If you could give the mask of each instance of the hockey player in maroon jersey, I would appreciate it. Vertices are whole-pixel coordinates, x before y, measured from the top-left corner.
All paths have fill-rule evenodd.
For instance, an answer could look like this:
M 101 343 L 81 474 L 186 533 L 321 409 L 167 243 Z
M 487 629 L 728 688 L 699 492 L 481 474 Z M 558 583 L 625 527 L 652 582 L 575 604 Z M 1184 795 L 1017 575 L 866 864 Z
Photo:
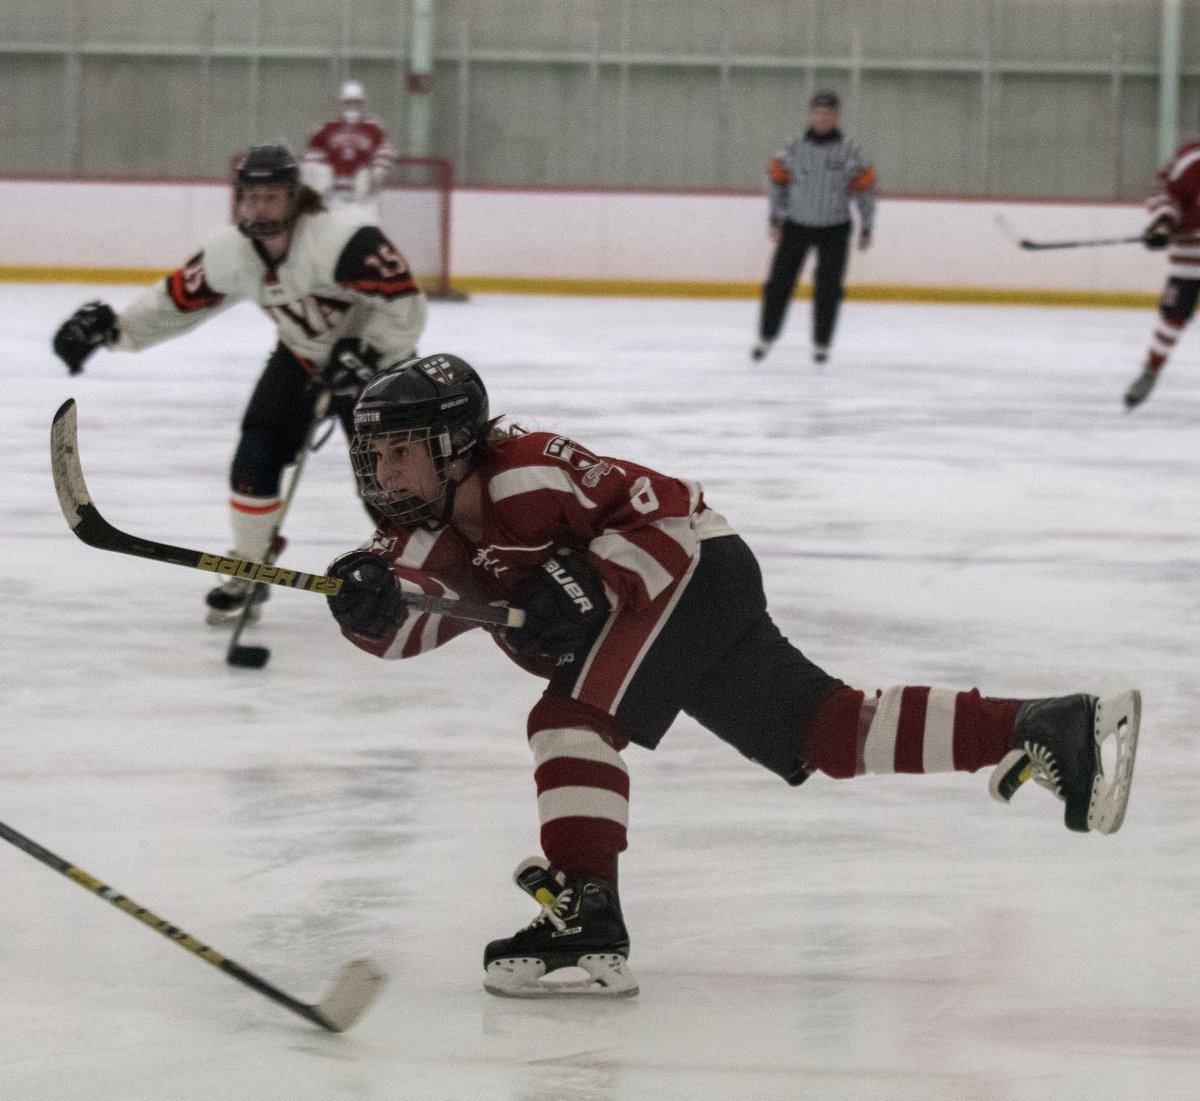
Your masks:
M 373 219 L 379 218 L 375 198 L 395 167 L 397 153 L 382 126 L 364 116 L 364 88 L 358 81 L 346 81 L 341 85 L 340 98 L 341 112 L 339 118 L 326 123 L 310 138 L 303 159 L 304 176 L 332 205 L 355 204 Z
M 1089 694 L 1025 701 L 910 685 L 867 694 L 826 673 L 788 642 L 768 614 L 758 563 L 749 548 L 707 503 L 700 486 L 621 459 L 600 455 L 564 436 L 506 426 L 490 416 L 487 392 L 475 371 L 457 356 L 441 354 L 398 364 L 368 383 L 356 407 L 351 454 L 362 495 L 384 518 L 370 543 L 335 560 L 328 572 L 347 584 L 329 603 L 346 637 L 370 655 L 407 658 L 441 645 L 474 625 L 406 609 L 406 592 L 504 603 L 525 611 L 524 626 L 495 630 L 495 640 L 514 661 L 549 682 L 528 717 L 543 854 L 519 865 L 515 878 L 543 907 L 530 927 L 486 946 L 486 989 L 515 997 L 571 992 L 634 994 L 638 987 L 628 965 L 629 941 L 617 895 L 617 856 L 625 849 L 630 778 L 622 752 L 630 743 L 653 750 L 682 711 L 746 756 L 795 786 L 817 771 L 839 779 L 874 773 L 992 769 L 991 792 L 1006 802 L 1028 778 L 1038 779 L 1064 800 L 1067 827 L 1113 833 L 1122 822 L 1131 782 L 1141 706 L 1136 690 L 1101 702 Z M 1099 747 L 1112 737 L 1116 764 L 1106 776 Z M 567 985 L 544 976 L 577 966 L 580 982 Z
M 235 225 L 216 235 L 181 268 L 147 290 L 119 314 L 104 302 L 86 303 L 57 330 L 52 346 L 74 375 L 98 346 L 134 352 L 183 333 L 242 299 L 256 301 L 277 326 L 278 339 L 245 410 L 230 475 L 234 557 L 260 562 L 267 555 L 280 510 L 282 473 L 303 446 L 320 388 L 332 390 L 331 406 L 350 435 L 354 403 L 365 383 L 385 363 L 412 353 L 425 322 L 427 305 L 400 252 L 375 225 L 327 211 L 319 195 L 299 182 L 299 164 L 286 146 L 254 146 L 238 160 L 234 175 Z M 270 588 L 233 578 L 208 593 L 208 621 L 218 624 L 235 621 L 253 589 L 255 603 L 265 599 Z
M 1168 278 L 1158 303 L 1159 317 L 1141 373 L 1128 388 L 1124 401 L 1129 410 L 1139 406 L 1151 393 L 1163 368 L 1182 332 L 1194 314 L 1200 290 L 1200 141 L 1182 145 L 1171 161 L 1158 173 L 1156 190 L 1146 203 L 1152 219 L 1143 236 L 1146 247 L 1153 250 L 1168 249 Z

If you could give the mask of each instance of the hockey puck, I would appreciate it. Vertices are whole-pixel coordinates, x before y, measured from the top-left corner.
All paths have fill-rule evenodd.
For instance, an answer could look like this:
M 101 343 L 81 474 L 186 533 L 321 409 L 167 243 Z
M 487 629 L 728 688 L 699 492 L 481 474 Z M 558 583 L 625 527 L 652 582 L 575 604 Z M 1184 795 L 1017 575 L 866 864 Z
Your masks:
M 228 665 L 244 668 L 263 668 L 271 656 L 268 648 L 256 646 L 236 646 L 229 651 L 226 658 Z

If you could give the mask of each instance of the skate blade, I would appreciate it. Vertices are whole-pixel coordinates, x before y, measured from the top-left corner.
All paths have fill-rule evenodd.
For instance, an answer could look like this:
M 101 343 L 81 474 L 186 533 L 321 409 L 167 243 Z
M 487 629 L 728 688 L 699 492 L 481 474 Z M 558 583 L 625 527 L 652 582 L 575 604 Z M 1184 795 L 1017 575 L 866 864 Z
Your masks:
M 633 997 L 640 989 L 624 957 L 617 954 L 593 954 L 580 957 L 577 967 L 560 968 L 547 974 L 543 960 L 524 957 L 493 960 L 488 966 L 484 986 L 487 992 L 500 997 L 523 998 L 588 997 Z
M 225 611 L 209 608 L 206 613 L 205 621 L 208 625 L 216 627 L 228 627 L 237 623 L 241 616 L 241 608 Z M 251 609 L 247 619 L 247 624 L 255 624 L 261 619 L 261 608 L 257 605 Z
M 1112 738 L 1115 757 L 1109 776 L 1099 769 L 1094 779 L 1087 817 L 1088 828 L 1101 833 L 1115 833 L 1123 823 L 1129 798 L 1140 726 L 1141 698 L 1139 690 L 1131 690 L 1120 695 L 1099 701 L 1096 706 L 1094 734 L 1098 754 L 1102 753 L 1106 741 Z

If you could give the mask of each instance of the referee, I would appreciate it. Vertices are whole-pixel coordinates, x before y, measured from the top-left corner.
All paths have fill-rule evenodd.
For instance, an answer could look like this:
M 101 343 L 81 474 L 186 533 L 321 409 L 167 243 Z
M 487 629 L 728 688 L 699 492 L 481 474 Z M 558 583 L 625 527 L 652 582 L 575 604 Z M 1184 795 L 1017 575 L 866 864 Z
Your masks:
M 862 251 L 870 246 L 875 207 L 875 169 L 867 163 L 859 146 L 839 130 L 840 99 L 834 92 L 822 91 L 811 97 L 807 131 L 778 153 L 769 165 L 770 236 L 776 247 L 768 279 L 764 285 L 758 342 L 751 351 L 752 360 L 762 360 L 779 334 L 802 267 L 810 249 L 816 250 L 813 298 L 813 360 L 820 364 L 827 360 L 843 291 L 851 229 L 850 202 L 857 204 L 859 219 L 858 247 Z

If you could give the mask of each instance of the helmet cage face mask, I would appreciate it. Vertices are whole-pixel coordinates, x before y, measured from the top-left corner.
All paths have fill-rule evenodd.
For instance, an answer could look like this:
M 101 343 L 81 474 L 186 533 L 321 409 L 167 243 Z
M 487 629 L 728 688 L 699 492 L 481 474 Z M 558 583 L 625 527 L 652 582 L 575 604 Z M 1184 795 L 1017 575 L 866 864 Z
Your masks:
M 455 355 L 441 353 L 429 356 L 404 359 L 379 374 L 365 386 L 354 408 L 354 431 L 350 450 L 360 494 L 367 504 L 397 525 L 406 528 L 425 527 L 436 531 L 451 519 L 458 484 L 474 468 L 488 434 L 489 408 L 487 392 L 473 367 Z M 433 501 L 401 497 L 380 483 L 381 457 L 397 446 L 426 446 L 437 480 L 437 497 Z
M 361 497 L 370 506 L 399 527 L 411 530 L 422 527 L 435 531 L 444 526 L 451 494 L 447 492 L 449 480 L 447 465 L 454 457 L 450 434 L 445 426 L 436 426 L 362 432 L 356 432 L 351 443 L 350 454 Z M 415 496 L 401 496 L 380 484 L 377 471 L 380 454 L 399 446 L 426 446 L 433 461 L 438 490 L 434 501 Z
M 254 239 L 276 236 L 291 229 L 297 217 L 297 201 L 300 184 L 299 163 L 285 146 L 258 146 L 250 149 L 234 173 L 234 193 L 235 211 L 238 215 L 237 227 L 244 236 Z M 283 218 L 242 220 L 239 208 L 246 190 L 255 186 L 279 187 L 286 190 L 289 209 Z

